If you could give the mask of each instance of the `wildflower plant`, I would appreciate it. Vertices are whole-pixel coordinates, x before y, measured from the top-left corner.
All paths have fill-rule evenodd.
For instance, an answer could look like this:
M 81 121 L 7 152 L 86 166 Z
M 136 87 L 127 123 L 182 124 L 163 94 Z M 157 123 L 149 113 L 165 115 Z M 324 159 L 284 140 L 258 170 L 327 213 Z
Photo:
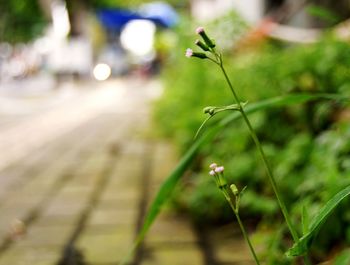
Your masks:
M 222 107 L 207 107 L 204 109 L 204 113 L 208 113 L 210 118 L 221 110 L 231 110 L 238 111 L 242 117 L 248 128 L 250 134 L 258 150 L 264 164 L 266 172 L 280 207 L 285 219 L 290 232 L 292 236 L 294 241 L 297 242 L 299 237 L 296 230 L 293 225 L 290 217 L 286 207 L 282 199 L 280 194 L 271 168 L 267 160 L 266 156 L 259 140 L 245 112 L 243 108 L 245 104 L 240 101 L 238 96 L 228 76 L 224 66 L 222 54 L 216 51 L 214 41 L 209 38 L 205 31 L 203 27 L 199 27 L 196 31 L 203 39 L 204 43 L 198 41 L 194 42 L 204 51 L 202 52 L 189 52 L 190 48 L 186 52 L 186 57 L 196 57 L 202 59 L 207 59 L 216 64 L 221 70 L 224 76 L 233 97 L 234 103 L 233 105 Z M 204 123 L 199 127 L 202 128 Z M 199 46 L 198 43 L 202 43 Z M 307 259 L 305 257 L 305 262 Z M 209 53 L 208 55 L 205 53 Z
M 215 41 L 208 36 L 203 27 L 197 27 L 196 32 L 203 40 L 196 40 L 195 43 L 201 50 L 200 52 L 194 52 L 192 49 L 188 48 L 185 55 L 189 58 L 193 57 L 208 60 L 218 66 L 222 72 L 233 97 L 234 104 L 226 106 L 210 106 L 203 109 L 204 113 L 209 115 L 204 121 L 198 130 L 195 137 L 197 137 L 207 121 L 219 112 L 226 111 L 237 111 L 244 121 L 249 131 L 249 133 L 260 155 L 268 178 L 292 238 L 294 242 L 294 246 L 286 253 L 290 256 L 303 256 L 304 264 L 308 265 L 311 264 L 307 253 L 313 239 L 318 229 L 328 216 L 335 206 L 350 193 L 350 186 L 344 189 L 331 199 L 314 219 L 312 223 L 300 239 L 297 230 L 291 220 L 289 213 L 280 193 L 279 189 L 272 170 L 260 141 L 249 119 L 245 110 L 246 102 L 241 102 L 224 67 L 224 63 L 222 54 L 216 50 Z M 242 192 L 239 192 L 235 184 L 228 185 L 224 176 L 224 167 L 219 167 L 214 163 L 209 166 L 211 170 L 209 174 L 214 177 L 216 184 L 223 194 L 230 205 L 236 217 L 242 232 L 256 263 L 259 264 L 259 261 L 252 245 L 239 216 L 239 204 Z

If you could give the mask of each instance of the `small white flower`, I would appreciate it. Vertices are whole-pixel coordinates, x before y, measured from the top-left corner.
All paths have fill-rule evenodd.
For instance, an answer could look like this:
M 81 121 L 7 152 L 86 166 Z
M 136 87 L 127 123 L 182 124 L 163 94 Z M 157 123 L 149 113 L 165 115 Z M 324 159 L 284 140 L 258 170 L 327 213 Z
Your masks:
M 224 171 L 224 167 L 222 166 L 218 166 L 220 167 L 217 167 L 213 170 L 217 173 L 222 173 Z
M 213 170 L 217 167 L 217 164 L 215 163 L 211 163 L 213 164 L 210 164 L 209 168 Z
M 186 50 L 185 56 L 189 58 L 192 57 L 193 54 L 193 50 L 189 48 Z
M 215 174 L 216 174 L 214 170 L 211 170 L 209 173 L 210 176 L 215 176 Z

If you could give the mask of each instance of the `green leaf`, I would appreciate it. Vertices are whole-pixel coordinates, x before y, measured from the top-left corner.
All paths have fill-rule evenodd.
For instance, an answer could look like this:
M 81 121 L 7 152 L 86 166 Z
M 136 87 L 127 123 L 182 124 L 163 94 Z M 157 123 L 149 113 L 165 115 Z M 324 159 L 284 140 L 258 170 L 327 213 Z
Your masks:
M 308 232 L 309 222 L 310 224 L 309 216 L 307 211 L 307 207 L 304 205 L 302 209 L 302 222 L 303 234 L 305 234 Z
M 293 245 L 294 246 L 287 251 L 287 256 L 299 256 L 303 255 L 307 252 L 311 245 L 313 239 L 317 234 L 319 230 L 322 225 L 327 219 L 336 206 L 337 207 L 340 202 L 350 194 L 350 186 L 348 186 L 339 192 L 329 200 L 319 212 L 312 220 L 309 225 L 307 233 L 300 239 L 300 241 Z
M 131 257 L 133 253 L 144 238 L 160 211 L 162 207 L 169 198 L 177 183 L 190 165 L 193 159 L 201 147 L 212 139 L 222 129 L 235 120 L 239 119 L 241 116 L 239 112 L 234 112 L 224 119 L 220 120 L 216 125 L 206 130 L 206 133 L 200 135 L 197 139 L 183 156 L 178 164 L 170 175 L 166 179 L 161 186 L 154 200 L 150 206 L 142 227 L 138 235 L 132 248 L 128 254 L 120 264 L 126 264 Z M 311 100 L 322 99 L 343 99 L 345 98 L 338 95 L 330 94 L 294 94 L 290 95 L 287 95 L 265 100 L 248 105 L 245 109 L 246 114 L 252 113 L 257 111 L 274 107 L 278 107 L 296 104 L 304 103 Z
M 346 265 L 350 264 L 350 251 L 349 249 L 345 249 L 347 250 L 342 251 L 336 258 L 334 262 L 334 265 Z
M 198 136 L 201 131 L 204 127 L 204 126 L 215 114 L 208 116 L 202 123 L 198 129 L 194 137 L 194 139 L 197 139 Z

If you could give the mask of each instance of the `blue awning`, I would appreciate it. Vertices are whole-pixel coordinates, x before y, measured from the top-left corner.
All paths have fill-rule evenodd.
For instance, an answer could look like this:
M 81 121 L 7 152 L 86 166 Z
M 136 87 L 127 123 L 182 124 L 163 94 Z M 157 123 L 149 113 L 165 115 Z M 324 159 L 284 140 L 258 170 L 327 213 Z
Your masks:
M 143 5 L 138 12 L 124 9 L 104 9 L 97 12 L 97 16 L 100 21 L 105 28 L 109 30 L 119 30 L 125 26 L 129 21 L 137 19 L 146 19 L 152 21 L 157 25 L 168 28 L 174 26 L 178 20 L 178 16 L 172 7 L 165 3 L 159 2 L 156 2 Z
M 126 24 L 131 20 L 138 19 L 142 19 L 142 17 L 138 14 L 137 13 L 126 10 L 118 9 L 103 9 L 105 10 L 100 10 L 97 14 L 97 16 L 100 21 L 104 27 L 110 30 L 119 30 Z

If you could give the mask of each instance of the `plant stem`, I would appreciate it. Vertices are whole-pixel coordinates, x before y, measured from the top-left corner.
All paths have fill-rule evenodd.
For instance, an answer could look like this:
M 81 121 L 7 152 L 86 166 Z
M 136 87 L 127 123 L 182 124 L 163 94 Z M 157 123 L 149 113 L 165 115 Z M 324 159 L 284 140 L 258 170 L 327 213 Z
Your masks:
M 231 200 L 231 198 L 229 198 L 228 201 L 233 211 L 234 212 L 244 238 L 248 245 L 250 249 L 251 253 L 254 258 L 256 264 L 259 265 L 260 265 L 260 263 L 255 252 L 253 245 L 252 245 L 247 232 L 246 231 L 244 226 L 240 218 L 238 209 L 236 209 Z
M 219 65 L 223 73 L 235 100 L 239 107 L 239 110 L 249 130 L 251 136 L 256 146 L 263 161 L 268 177 L 276 197 L 279 205 L 286 221 L 287 225 L 292 236 L 294 241 L 296 242 L 300 241 L 298 235 L 292 224 L 291 219 L 289 215 L 285 205 L 281 198 L 276 182 L 269 164 L 260 142 L 241 104 L 237 95 L 225 70 L 221 61 Z
M 278 189 L 277 184 L 273 175 L 272 170 L 267 160 L 266 156 L 259 140 L 245 112 L 229 78 L 225 70 L 221 56 L 219 56 L 219 63 L 217 63 L 221 69 L 224 75 L 230 89 L 236 102 L 239 107 L 239 110 L 249 130 L 251 136 L 256 146 L 263 161 L 268 177 L 276 197 L 281 210 L 286 222 L 291 235 L 295 243 L 299 241 L 299 237 L 297 232 L 293 225 L 290 217 L 286 207 L 281 197 Z M 302 257 L 306 265 L 310 265 L 311 263 L 307 255 Z

